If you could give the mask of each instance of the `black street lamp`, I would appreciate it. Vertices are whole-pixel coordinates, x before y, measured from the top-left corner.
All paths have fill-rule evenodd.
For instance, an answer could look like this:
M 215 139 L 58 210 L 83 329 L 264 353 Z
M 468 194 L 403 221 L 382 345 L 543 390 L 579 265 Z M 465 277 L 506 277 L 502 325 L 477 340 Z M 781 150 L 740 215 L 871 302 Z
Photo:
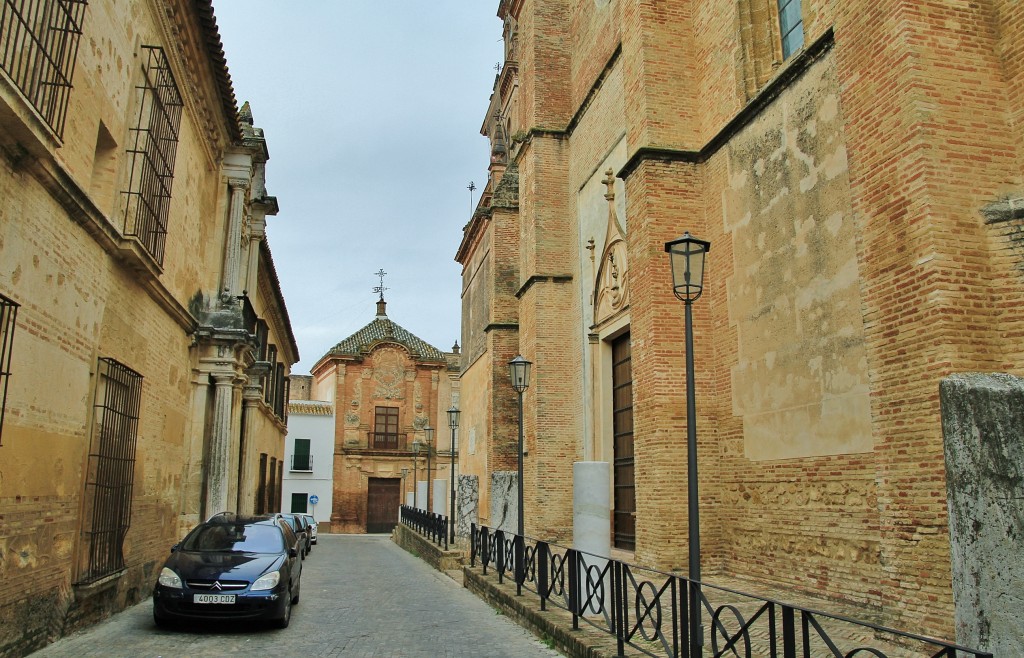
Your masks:
M 451 483 L 450 494 L 450 515 L 449 519 L 450 531 L 450 543 L 454 545 L 455 539 L 455 474 L 455 457 L 456 451 L 455 434 L 459 424 L 460 410 L 454 405 L 447 411 L 449 427 L 451 428 L 451 434 L 450 455 L 451 459 L 450 468 L 450 479 Z
M 683 236 L 665 244 L 665 249 L 670 255 L 674 295 L 685 303 L 685 326 L 687 417 L 688 481 L 688 531 L 690 596 L 689 600 L 690 620 L 690 639 L 691 655 L 700 656 L 703 643 L 703 629 L 701 623 L 700 548 L 695 400 L 694 366 L 692 320 L 692 303 L 702 295 L 705 257 L 711 247 L 709 242 L 692 237 L 688 231 Z
M 524 359 L 521 355 L 518 355 L 508 363 L 512 385 L 518 396 L 518 482 L 517 537 L 515 549 L 517 589 L 517 594 L 521 593 L 521 588 L 524 574 L 523 569 L 523 557 L 525 537 L 524 526 L 524 466 L 523 461 L 524 449 L 523 394 L 529 385 L 531 362 Z
M 431 454 L 433 450 L 433 439 L 435 430 L 428 425 L 424 430 L 426 442 L 425 448 L 426 452 L 427 484 L 428 484 L 426 504 L 426 512 L 431 514 L 431 468 L 430 466 Z
M 402 496 L 401 505 L 406 505 L 406 491 L 407 477 L 409 473 L 409 468 L 401 468 L 401 476 Z
M 413 493 L 414 493 L 414 508 L 418 510 L 418 478 L 417 471 L 419 455 L 422 445 L 422 443 L 417 439 L 412 442 L 412 448 L 414 455 L 413 463 L 414 465 Z

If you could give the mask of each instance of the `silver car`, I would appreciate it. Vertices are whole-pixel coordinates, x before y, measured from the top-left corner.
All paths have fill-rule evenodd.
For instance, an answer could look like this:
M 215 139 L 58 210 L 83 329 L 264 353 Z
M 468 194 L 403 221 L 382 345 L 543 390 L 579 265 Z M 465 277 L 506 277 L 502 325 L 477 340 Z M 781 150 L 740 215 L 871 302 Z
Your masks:
M 301 516 L 306 520 L 309 526 L 310 538 L 312 544 L 317 544 L 317 536 L 318 532 L 317 523 L 313 516 L 308 514 L 302 514 Z

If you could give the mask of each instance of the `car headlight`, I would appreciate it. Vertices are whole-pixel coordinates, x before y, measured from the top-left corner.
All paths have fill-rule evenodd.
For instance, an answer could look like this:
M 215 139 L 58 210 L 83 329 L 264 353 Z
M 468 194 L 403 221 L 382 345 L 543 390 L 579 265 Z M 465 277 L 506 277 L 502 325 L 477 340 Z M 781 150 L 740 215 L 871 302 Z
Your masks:
M 158 580 L 159 584 L 165 587 L 177 589 L 182 589 L 183 586 L 181 578 L 170 568 L 164 567 L 160 572 Z
M 250 589 L 254 591 L 270 590 L 277 586 L 280 581 L 280 571 L 275 571 L 264 575 L 255 581 Z

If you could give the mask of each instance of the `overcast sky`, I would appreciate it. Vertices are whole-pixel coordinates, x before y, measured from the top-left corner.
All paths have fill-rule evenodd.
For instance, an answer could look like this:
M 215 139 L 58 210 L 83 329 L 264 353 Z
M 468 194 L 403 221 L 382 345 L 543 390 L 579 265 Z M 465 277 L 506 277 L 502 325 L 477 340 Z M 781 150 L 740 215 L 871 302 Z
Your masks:
M 489 155 L 487 140 L 479 134 L 502 53 L 501 23 L 496 16 L 498 0 L 353 0 L 306 2 L 271 0 L 214 0 L 214 7 L 238 104 L 250 102 L 256 127 L 264 129 L 270 155 L 267 170 L 267 191 L 279 199 L 280 213 L 268 219 L 268 238 L 302 359 L 291 371 L 302 375 L 333 346 L 374 319 L 378 270 L 384 269 L 388 317 L 444 352 L 460 339 L 461 266 L 453 260 L 472 209 L 469 182 L 475 182 L 474 205 L 485 182 Z

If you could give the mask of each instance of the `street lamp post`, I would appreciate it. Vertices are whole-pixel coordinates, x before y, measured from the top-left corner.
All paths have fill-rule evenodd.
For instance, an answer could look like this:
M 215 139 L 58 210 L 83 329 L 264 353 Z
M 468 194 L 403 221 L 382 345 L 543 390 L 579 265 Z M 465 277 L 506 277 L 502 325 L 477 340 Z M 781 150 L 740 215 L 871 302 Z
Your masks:
M 702 603 L 701 591 L 699 513 L 698 494 L 694 367 L 692 320 L 692 303 L 702 295 L 705 257 L 711 247 L 709 242 L 692 237 L 688 231 L 683 236 L 665 244 L 665 251 L 670 254 L 674 295 L 685 304 L 686 390 L 687 396 L 688 504 L 688 530 L 690 595 L 689 599 L 690 621 L 690 644 L 692 656 L 700 656 L 703 643 L 703 632 L 700 607 Z
M 406 495 L 405 488 L 407 481 L 407 477 L 409 473 L 409 468 L 401 468 L 402 488 L 402 496 L 401 505 L 406 505 Z
M 518 497 L 517 524 L 517 538 L 515 548 L 517 594 L 520 594 L 523 580 L 523 558 L 525 537 L 524 526 L 524 466 L 523 462 L 524 450 L 523 394 L 529 385 L 531 362 L 524 359 L 520 354 L 508 363 L 513 388 L 518 394 Z
M 431 514 L 431 469 L 430 465 L 434 434 L 435 430 L 428 425 L 424 430 L 426 441 L 426 452 L 427 482 L 428 486 L 426 504 L 426 512 Z
M 454 405 L 447 412 L 449 426 L 451 430 L 450 459 L 450 515 L 449 519 L 450 533 L 450 543 L 454 545 L 455 539 L 455 473 L 455 460 L 456 446 L 455 439 L 456 431 L 459 425 L 460 410 Z
M 414 467 L 414 478 L 413 483 L 414 503 L 413 507 L 418 510 L 418 478 L 417 471 L 419 454 L 422 446 L 421 442 L 418 439 L 413 441 L 412 446 L 414 457 L 413 461 Z

